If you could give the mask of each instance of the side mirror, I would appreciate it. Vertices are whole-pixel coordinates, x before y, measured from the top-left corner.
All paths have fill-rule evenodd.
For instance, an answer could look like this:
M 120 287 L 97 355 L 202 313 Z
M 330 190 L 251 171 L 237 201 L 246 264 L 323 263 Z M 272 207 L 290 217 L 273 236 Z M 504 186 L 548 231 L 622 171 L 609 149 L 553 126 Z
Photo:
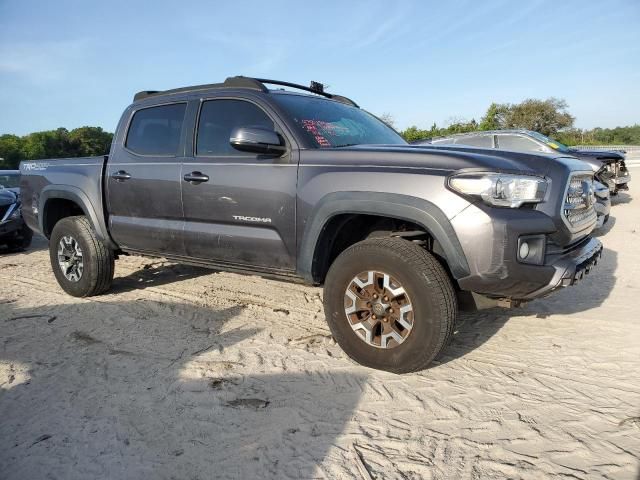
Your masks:
M 256 127 L 238 127 L 231 132 L 230 141 L 231 146 L 238 150 L 243 151 L 261 154 L 282 155 L 286 150 L 286 146 L 280 136 L 274 131 L 266 128 Z

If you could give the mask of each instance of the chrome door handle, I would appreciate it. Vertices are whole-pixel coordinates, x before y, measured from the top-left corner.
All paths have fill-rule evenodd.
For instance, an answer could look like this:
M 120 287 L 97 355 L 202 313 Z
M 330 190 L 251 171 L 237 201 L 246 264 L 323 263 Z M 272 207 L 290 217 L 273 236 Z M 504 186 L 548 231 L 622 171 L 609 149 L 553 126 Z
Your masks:
M 131 178 L 131 177 L 132 176 L 125 171 L 121 170 L 112 174 L 112 178 L 120 182 L 122 182 Z
M 209 176 L 202 173 L 198 171 L 195 171 L 184 175 L 184 180 L 193 184 L 198 184 L 200 183 L 209 181 Z

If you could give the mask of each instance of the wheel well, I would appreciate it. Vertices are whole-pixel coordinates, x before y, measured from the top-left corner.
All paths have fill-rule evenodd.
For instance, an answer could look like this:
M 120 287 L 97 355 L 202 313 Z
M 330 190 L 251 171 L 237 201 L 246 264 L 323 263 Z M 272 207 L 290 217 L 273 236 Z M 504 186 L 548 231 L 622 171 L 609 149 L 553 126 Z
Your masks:
M 332 217 L 324 226 L 315 248 L 312 272 L 314 281 L 322 283 L 332 263 L 340 253 L 352 245 L 369 237 L 390 236 L 404 237 L 421 245 L 436 256 L 451 276 L 443 251 L 439 244 L 425 228 L 415 223 L 399 219 L 374 215 L 358 214 L 343 214 Z
M 80 215 L 84 215 L 84 212 L 78 204 L 71 200 L 58 198 L 57 198 L 47 200 L 47 201 L 44 207 L 43 228 L 43 232 L 46 237 L 49 238 L 53 229 L 57 222 L 66 217 Z

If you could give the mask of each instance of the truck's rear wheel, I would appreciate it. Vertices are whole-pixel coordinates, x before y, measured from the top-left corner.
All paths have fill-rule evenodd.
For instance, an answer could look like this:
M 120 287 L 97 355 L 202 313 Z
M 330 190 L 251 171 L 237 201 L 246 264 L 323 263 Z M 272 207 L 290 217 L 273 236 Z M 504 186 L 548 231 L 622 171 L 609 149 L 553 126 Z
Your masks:
M 83 216 L 75 216 L 62 219 L 54 227 L 50 239 L 49 245 L 51 265 L 58 282 L 65 292 L 73 296 L 82 297 L 97 295 L 104 292 L 110 288 L 114 274 L 114 253 L 100 240 L 96 236 L 87 218 Z
M 416 371 L 426 368 L 448 342 L 453 330 L 457 310 L 454 290 L 447 274 L 440 263 L 428 252 L 416 244 L 397 238 L 377 238 L 366 240 L 351 246 L 338 256 L 327 274 L 324 290 L 325 314 L 334 338 L 347 354 L 360 364 L 374 368 L 399 373 Z

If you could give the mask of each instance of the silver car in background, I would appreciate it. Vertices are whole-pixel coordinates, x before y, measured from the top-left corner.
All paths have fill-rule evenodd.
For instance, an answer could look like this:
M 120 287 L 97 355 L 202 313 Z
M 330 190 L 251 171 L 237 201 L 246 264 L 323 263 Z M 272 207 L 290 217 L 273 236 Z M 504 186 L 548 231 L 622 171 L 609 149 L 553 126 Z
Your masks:
M 595 179 L 608 187 L 611 195 L 615 195 L 622 191 L 628 190 L 628 184 L 631 178 L 625 163 L 625 151 L 614 151 L 586 150 L 567 146 L 538 132 L 522 129 L 477 131 L 435 138 L 416 142 L 416 144 L 449 145 L 465 145 L 483 148 L 490 148 L 531 153 L 542 153 L 571 155 L 587 163 L 593 171 Z

